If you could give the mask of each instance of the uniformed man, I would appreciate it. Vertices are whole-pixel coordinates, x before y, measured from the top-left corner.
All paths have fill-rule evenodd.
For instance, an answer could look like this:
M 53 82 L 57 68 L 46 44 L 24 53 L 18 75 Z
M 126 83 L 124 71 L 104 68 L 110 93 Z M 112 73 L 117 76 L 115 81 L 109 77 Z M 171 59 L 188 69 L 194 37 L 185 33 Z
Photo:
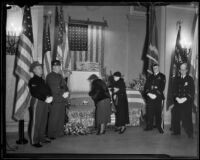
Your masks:
M 163 92 L 165 88 L 166 78 L 164 74 L 160 73 L 158 64 L 154 64 L 152 65 L 153 73 L 147 80 L 145 86 L 145 97 L 147 105 L 146 108 L 147 119 L 146 120 L 147 125 L 146 126 L 145 131 L 152 130 L 153 128 L 153 123 L 154 117 L 155 115 L 156 125 L 156 126 L 158 130 L 160 133 L 164 133 L 164 132 L 161 126 L 162 119 L 162 115 L 161 115 L 163 107 L 162 104 L 162 102 L 164 99 L 165 98 Z
M 52 72 L 48 74 L 46 78 L 46 82 L 50 89 L 53 97 L 53 101 L 51 106 L 50 106 L 48 126 L 48 137 L 50 137 L 50 139 L 54 139 L 57 137 L 64 135 L 64 130 L 65 116 L 66 112 L 65 111 L 65 107 L 67 103 L 67 99 L 69 95 L 68 88 L 66 83 L 61 73 L 61 65 L 60 61 L 56 60 L 52 61 Z
M 194 98 L 194 95 L 195 91 L 193 78 L 187 74 L 188 70 L 187 65 L 187 63 L 183 63 L 182 65 L 181 63 L 180 70 L 181 76 L 178 76 L 175 81 L 175 87 L 173 92 L 174 102 L 174 116 L 173 127 L 173 131 L 172 135 L 180 135 L 181 133 L 180 121 L 182 121 L 182 124 L 189 138 L 191 138 L 193 137 L 193 133 L 192 114 L 192 110 Z
M 49 89 L 42 77 L 43 73 L 42 67 L 40 63 L 36 61 L 32 63 L 30 67 L 30 72 L 33 72 L 34 76 L 29 80 L 29 84 L 30 92 L 32 96 L 30 104 L 30 120 L 29 133 L 31 141 L 31 144 L 36 147 L 42 147 L 42 143 L 49 143 L 50 141 L 45 135 L 45 131 L 47 123 L 48 115 L 48 104 L 52 102 L 53 98 Z

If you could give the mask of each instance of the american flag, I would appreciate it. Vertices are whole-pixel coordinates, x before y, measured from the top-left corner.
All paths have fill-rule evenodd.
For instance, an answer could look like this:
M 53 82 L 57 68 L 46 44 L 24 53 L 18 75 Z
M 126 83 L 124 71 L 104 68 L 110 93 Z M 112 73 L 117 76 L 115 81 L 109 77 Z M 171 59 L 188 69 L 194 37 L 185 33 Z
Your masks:
M 180 42 L 181 40 L 181 26 L 179 23 L 177 36 L 176 40 L 175 49 L 174 55 L 173 53 L 171 57 L 171 62 L 169 78 L 167 97 L 167 99 L 166 106 L 167 104 L 167 109 L 174 104 L 174 102 L 172 94 L 175 83 L 174 84 L 175 80 L 174 82 L 176 76 L 180 75 L 179 68 L 181 64 L 188 61 L 187 55 L 185 54 Z
M 104 51 L 103 36 L 104 38 L 104 28 L 103 26 L 91 25 L 69 24 L 69 46 L 71 58 L 71 66 L 72 70 L 76 70 L 77 68 L 77 62 L 94 62 L 100 64 L 98 65 L 103 67 Z
M 25 112 L 29 105 L 29 103 L 31 96 L 29 92 L 28 83 L 28 82 L 31 77 L 31 75 L 29 71 L 29 68 L 33 60 L 33 55 L 34 51 L 33 44 L 33 39 L 32 24 L 31 11 L 29 7 L 25 6 L 24 11 L 22 26 L 23 24 L 23 31 L 19 39 L 18 49 L 17 62 L 15 72 L 19 79 L 17 86 L 17 91 L 16 102 L 14 111 L 14 115 L 13 115 L 16 120 L 23 120 Z
M 147 76 L 151 74 L 152 74 L 152 64 L 158 64 L 159 56 L 158 50 L 157 35 L 156 17 L 155 11 L 155 7 L 151 7 L 150 10 L 150 22 L 149 39 L 149 47 L 147 53 L 147 55 L 146 55 L 148 59 L 147 60 L 148 65 L 147 72 Z
M 49 72 L 50 74 L 51 70 L 51 50 L 50 35 L 50 30 L 49 25 L 50 24 L 46 25 L 46 19 L 45 21 L 44 27 L 43 40 L 43 61 L 42 59 L 43 64 L 44 76 L 46 77 Z

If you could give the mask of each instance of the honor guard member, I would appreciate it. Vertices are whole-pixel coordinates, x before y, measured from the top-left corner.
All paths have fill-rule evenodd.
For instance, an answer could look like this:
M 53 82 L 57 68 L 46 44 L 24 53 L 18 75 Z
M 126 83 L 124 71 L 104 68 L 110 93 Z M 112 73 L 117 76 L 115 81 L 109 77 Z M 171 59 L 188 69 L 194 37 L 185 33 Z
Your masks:
M 172 135 L 180 135 L 181 133 L 180 121 L 182 121 L 183 128 L 184 128 L 189 138 L 193 138 L 193 132 L 192 113 L 192 109 L 194 102 L 194 92 L 195 94 L 194 82 L 193 78 L 187 74 L 188 70 L 187 63 L 183 63 L 182 65 L 181 63 L 180 70 L 181 76 L 178 76 L 175 81 L 175 87 L 173 92 L 174 102 L 174 111 L 173 131 Z
M 43 72 L 41 64 L 38 62 L 36 61 L 32 63 L 30 67 L 30 72 L 33 72 L 34 76 L 29 80 L 29 83 L 28 83 L 31 95 L 32 96 L 30 104 L 30 118 L 29 135 L 31 140 L 31 144 L 36 147 L 42 147 L 42 144 L 40 143 L 47 143 L 51 141 L 49 139 L 45 137 L 45 130 L 47 125 L 48 115 L 48 107 L 49 103 L 51 103 L 53 99 L 51 95 L 51 93 L 48 87 L 45 83 L 45 79 L 44 81 L 42 77 L 43 73 Z
M 54 139 L 57 137 L 64 135 L 64 131 L 65 113 L 66 115 L 65 107 L 67 103 L 67 99 L 69 95 L 68 88 L 66 82 L 61 74 L 61 65 L 60 61 L 56 60 L 55 60 L 53 61 L 52 62 L 52 72 L 48 74 L 46 78 L 46 82 L 50 89 L 54 100 L 50 106 L 48 126 L 48 137 L 50 137 L 50 139 Z
M 162 104 L 162 102 L 165 98 L 163 92 L 165 88 L 166 78 L 164 74 L 160 73 L 158 64 L 153 64 L 152 67 L 153 73 L 147 80 L 145 86 L 145 97 L 147 105 L 146 108 L 147 117 L 146 122 L 146 126 L 145 131 L 152 130 L 153 128 L 153 123 L 154 117 L 155 115 L 156 122 L 156 126 L 158 130 L 160 133 L 164 133 L 164 132 L 161 126 L 162 120 L 162 115 L 161 115 L 163 107 Z

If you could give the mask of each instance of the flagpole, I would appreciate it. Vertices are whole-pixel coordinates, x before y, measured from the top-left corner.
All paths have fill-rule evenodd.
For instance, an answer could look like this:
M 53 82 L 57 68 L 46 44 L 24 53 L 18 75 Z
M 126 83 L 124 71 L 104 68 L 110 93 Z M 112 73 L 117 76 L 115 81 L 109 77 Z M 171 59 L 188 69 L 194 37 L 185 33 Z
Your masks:
M 29 142 L 27 141 L 29 140 L 25 139 L 24 134 L 24 120 L 19 120 L 19 124 L 18 128 L 19 126 L 18 130 L 19 136 L 19 140 L 16 141 L 17 144 L 26 144 Z

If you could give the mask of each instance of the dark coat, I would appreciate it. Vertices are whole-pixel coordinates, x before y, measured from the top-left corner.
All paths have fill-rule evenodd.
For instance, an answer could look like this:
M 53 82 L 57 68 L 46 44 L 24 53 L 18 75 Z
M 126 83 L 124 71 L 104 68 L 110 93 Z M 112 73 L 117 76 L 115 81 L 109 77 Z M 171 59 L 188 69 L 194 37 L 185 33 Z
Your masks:
M 53 97 L 53 101 L 56 102 L 66 102 L 66 98 L 65 100 L 62 96 L 64 92 L 68 91 L 68 88 L 66 83 L 64 79 L 61 74 L 53 72 L 52 72 L 48 74 L 46 78 L 46 82 L 51 91 Z
M 115 103 L 116 107 L 116 126 L 124 126 L 125 124 L 129 124 L 129 116 L 128 105 L 128 101 L 126 91 L 126 86 L 124 81 L 121 77 L 119 80 L 113 83 L 113 87 L 119 88 L 119 91 L 113 94 L 116 94 L 117 98 L 117 102 Z
M 34 75 L 34 77 L 30 79 L 28 84 L 30 91 L 30 92 L 33 97 L 43 101 L 45 101 L 45 99 L 49 96 L 51 96 L 51 93 L 49 88 L 46 84 L 42 77 L 38 77 L 37 75 Z
M 175 101 L 175 105 L 177 103 L 175 99 L 177 97 L 181 98 L 186 97 L 187 99 L 187 101 L 185 103 L 187 102 L 188 103 L 192 104 L 194 100 L 195 89 L 194 85 L 194 81 L 192 77 L 188 75 L 187 74 L 183 80 L 181 77 L 177 77 L 175 80 L 175 85 L 173 92 L 173 96 Z
M 159 72 L 157 75 L 153 75 L 153 74 L 148 78 L 145 85 L 145 89 L 144 94 L 145 94 L 145 98 L 148 102 L 149 98 L 147 95 L 149 93 L 155 94 L 157 97 L 156 99 L 164 100 L 165 98 L 163 93 L 165 88 L 166 80 L 166 79 L 165 75 Z
M 95 104 L 96 104 L 100 101 L 104 99 L 110 98 L 110 94 L 108 89 L 104 81 L 100 79 L 97 79 L 93 81 L 91 85 L 91 89 L 89 93 L 89 97 L 90 95 L 93 100 L 94 100 Z

